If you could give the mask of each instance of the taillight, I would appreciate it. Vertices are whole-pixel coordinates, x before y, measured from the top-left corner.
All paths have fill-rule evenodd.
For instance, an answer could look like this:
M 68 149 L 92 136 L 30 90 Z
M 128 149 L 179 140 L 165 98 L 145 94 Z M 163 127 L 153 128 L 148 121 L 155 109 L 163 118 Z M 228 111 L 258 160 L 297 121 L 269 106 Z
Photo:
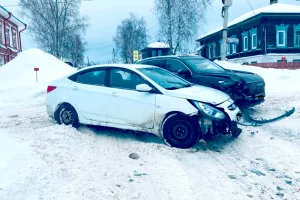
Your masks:
M 47 89 L 47 93 L 49 93 L 57 88 L 55 87 L 57 86 L 48 86 Z

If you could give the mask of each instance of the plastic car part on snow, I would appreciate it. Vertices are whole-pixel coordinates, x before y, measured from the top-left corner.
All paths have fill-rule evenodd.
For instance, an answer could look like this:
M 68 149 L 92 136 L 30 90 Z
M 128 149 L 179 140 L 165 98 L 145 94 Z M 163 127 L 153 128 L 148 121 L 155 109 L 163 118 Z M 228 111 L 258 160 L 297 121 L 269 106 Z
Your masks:
M 283 114 L 277 117 L 270 119 L 265 119 L 261 118 L 260 120 L 253 119 L 248 113 L 244 112 L 243 114 L 243 118 L 238 123 L 239 125 L 246 126 L 260 126 L 264 124 L 275 122 L 281 120 L 290 116 L 295 113 L 295 108 L 293 107 L 292 109 L 287 111 Z

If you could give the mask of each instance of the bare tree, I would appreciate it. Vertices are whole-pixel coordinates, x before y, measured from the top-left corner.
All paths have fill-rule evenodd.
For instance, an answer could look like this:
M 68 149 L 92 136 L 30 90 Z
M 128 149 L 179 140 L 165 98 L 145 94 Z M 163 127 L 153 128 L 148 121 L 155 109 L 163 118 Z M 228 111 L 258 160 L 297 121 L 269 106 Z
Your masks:
M 198 32 L 202 28 L 206 21 L 205 16 L 205 12 L 208 6 L 213 0 L 155 0 L 155 12 L 158 18 L 159 24 L 159 29 L 160 35 L 164 40 L 168 42 L 172 50 L 173 54 L 175 54 L 179 51 L 182 51 L 185 46 L 193 40 L 194 40 Z
M 130 13 L 130 17 L 126 19 L 125 18 L 117 28 L 116 36 L 114 38 L 116 49 L 120 56 L 122 60 L 126 63 L 133 63 L 133 51 L 135 50 L 139 50 L 146 46 L 148 37 L 146 33 L 146 23 L 144 19 L 143 18 L 139 19 L 132 13 Z
M 84 66 L 84 57 L 86 42 L 83 42 L 83 40 L 80 35 L 71 35 L 64 43 L 63 50 L 64 48 L 66 52 L 63 54 L 67 55 L 65 57 L 71 60 L 73 64 L 74 67 L 79 68 L 77 67 L 82 67 L 83 64 Z
M 69 52 L 70 48 L 70 43 L 78 42 L 77 39 L 80 38 L 80 42 L 82 40 L 81 36 L 84 35 L 86 30 L 88 26 L 87 17 L 80 17 L 80 0 L 20 0 L 20 5 L 22 9 L 21 14 L 29 19 L 30 23 L 29 29 L 35 41 L 41 48 L 50 53 L 58 58 L 65 58 L 72 59 L 73 55 Z

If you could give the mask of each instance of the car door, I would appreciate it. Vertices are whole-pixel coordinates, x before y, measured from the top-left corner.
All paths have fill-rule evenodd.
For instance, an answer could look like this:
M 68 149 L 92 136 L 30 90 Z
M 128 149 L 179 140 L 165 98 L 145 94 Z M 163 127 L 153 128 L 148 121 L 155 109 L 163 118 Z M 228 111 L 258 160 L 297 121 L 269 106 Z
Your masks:
M 101 123 L 106 123 L 106 94 L 107 86 L 106 88 L 107 76 L 107 68 L 98 68 L 96 69 L 84 71 L 71 78 L 75 81 L 70 85 L 70 91 L 68 94 L 70 101 L 75 107 L 78 111 L 85 119 L 95 121 Z
M 167 59 L 165 65 L 165 69 L 185 79 L 189 81 L 191 77 L 192 73 L 188 67 L 183 63 L 179 60 L 175 59 Z M 188 73 L 178 73 L 181 71 L 185 71 Z
M 133 71 L 121 68 L 114 68 L 110 69 L 109 78 L 109 86 L 107 89 L 107 99 L 106 103 L 107 113 L 107 123 L 117 125 L 139 127 L 143 129 L 150 129 L 154 128 L 154 124 L 155 104 L 156 94 L 147 92 L 140 92 L 136 91 L 136 86 L 140 84 L 149 84 L 139 75 Z

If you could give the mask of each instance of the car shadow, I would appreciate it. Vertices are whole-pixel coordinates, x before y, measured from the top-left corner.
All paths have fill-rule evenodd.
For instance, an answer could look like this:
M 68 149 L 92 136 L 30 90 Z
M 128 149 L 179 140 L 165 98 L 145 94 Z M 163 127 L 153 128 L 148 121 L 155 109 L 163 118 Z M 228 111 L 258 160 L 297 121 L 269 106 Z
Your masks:
M 109 137 L 113 137 L 117 139 L 130 140 L 134 140 L 145 143 L 165 144 L 162 138 L 160 138 L 152 134 L 144 132 L 127 130 L 120 129 L 107 127 L 88 125 L 84 126 L 86 127 L 90 130 L 96 135 L 105 135 Z
M 239 138 L 235 138 L 229 135 L 217 135 L 219 136 L 214 136 L 209 138 L 205 137 L 196 144 L 192 149 L 193 151 L 198 152 L 204 152 L 209 150 L 210 151 L 217 152 L 221 152 L 227 148 L 231 148 L 231 145 Z

